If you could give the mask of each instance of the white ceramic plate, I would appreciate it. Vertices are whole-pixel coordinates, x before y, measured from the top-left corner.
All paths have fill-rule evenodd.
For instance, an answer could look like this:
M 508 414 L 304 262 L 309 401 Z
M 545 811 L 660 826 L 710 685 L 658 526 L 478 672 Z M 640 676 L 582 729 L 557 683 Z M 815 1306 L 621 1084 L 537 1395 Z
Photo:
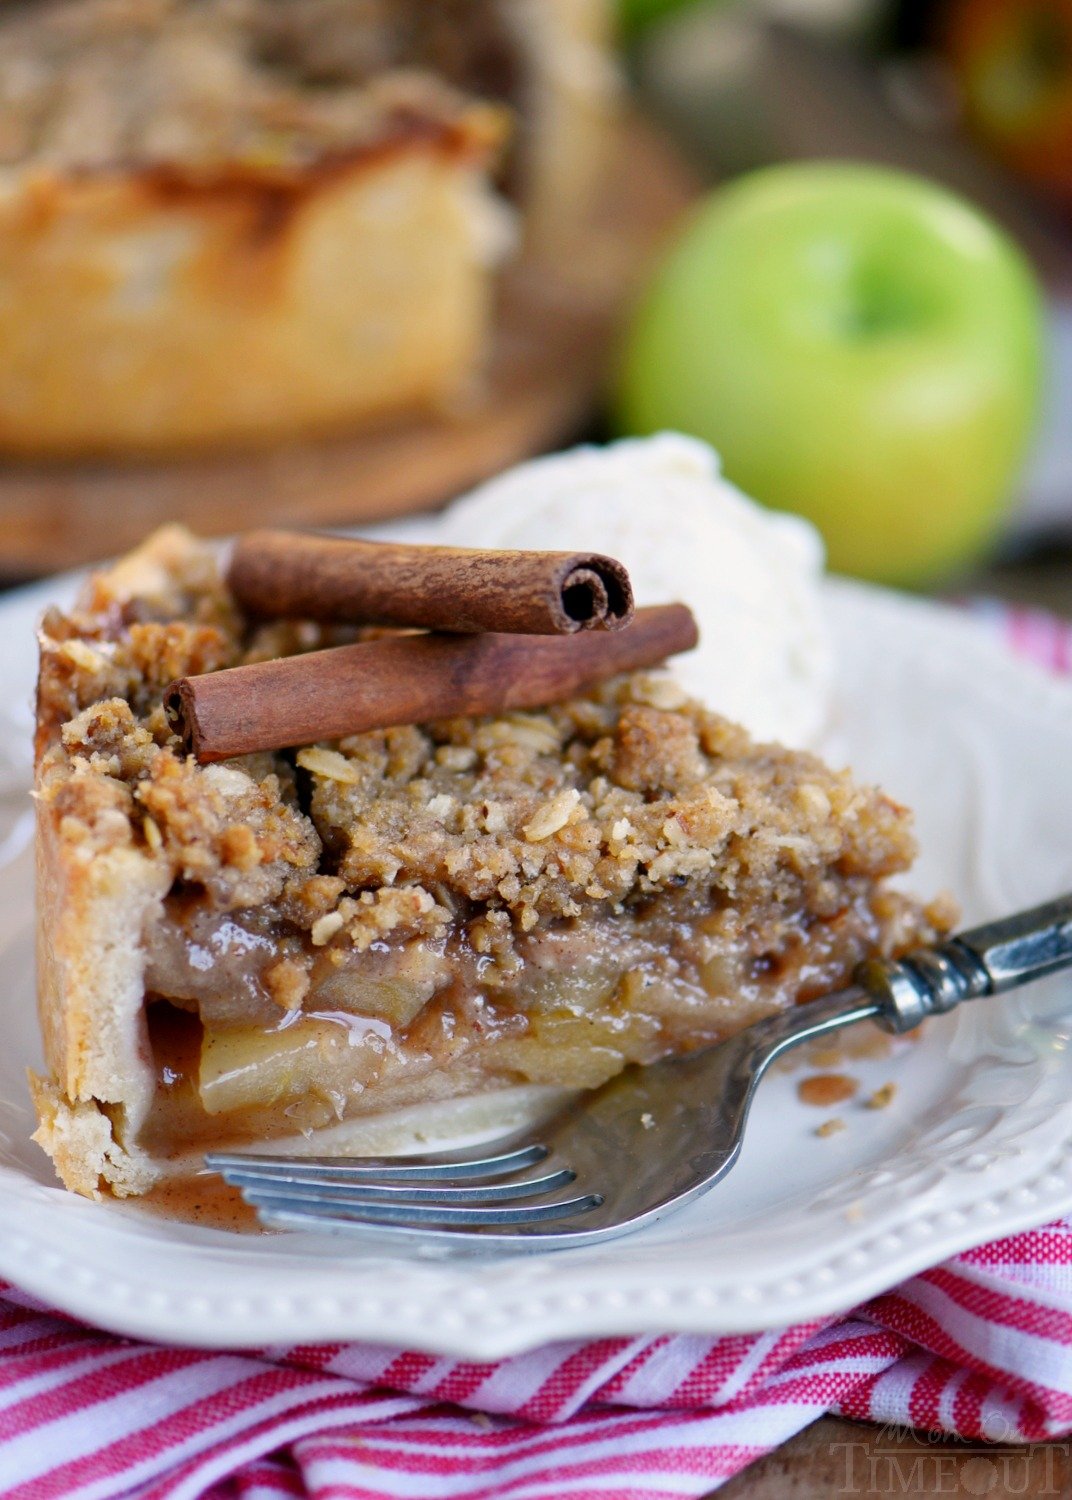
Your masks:
M 1072 981 L 1059 979 L 1003 1001 L 980 1002 L 929 1026 L 921 1043 L 852 1068 L 868 1091 L 892 1080 L 898 1093 L 888 1110 L 841 1106 L 848 1129 L 822 1140 L 814 1134 L 818 1115 L 797 1102 L 792 1075 L 773 1076 L 761 1088 L 741 1162 L 726 1182 L 689 1208 L 632 1237 L 594 1248 L 545 1255 L 435 1259 L 314 1236 L 243 1237 L 151 1219 L 126 1206 L 88 1202 L 56 1189 L 49 1164 L 28 1138 L 33 1123 L 23 1073 L 39 1057 L 32 987 L 32 909 L 26 781 L 33 621 L 47 593 L 34 590 L 0 606 L 0 704 L 13 704 L 0 728 L 0 1260 L 0 1275 L 75 1315 L 125 1334 L 209 1346 L 357 1338 L 473 1358 L 499 1357 L 556 1338 L 676 1330 L 706 1333 L 774 1326 L 836 1312 L 959 1250 L 1072 1209 Z M 839 655 L 838 714 L 828 751 L 917 808 L 923 852 L 912 881 L 919 891 L 953 888 L 974 920 L 1072 889 L 1072 690 L 1015 661 L 973 625 L 950 612 L 849 585 L 830 584 L 827 599 Z

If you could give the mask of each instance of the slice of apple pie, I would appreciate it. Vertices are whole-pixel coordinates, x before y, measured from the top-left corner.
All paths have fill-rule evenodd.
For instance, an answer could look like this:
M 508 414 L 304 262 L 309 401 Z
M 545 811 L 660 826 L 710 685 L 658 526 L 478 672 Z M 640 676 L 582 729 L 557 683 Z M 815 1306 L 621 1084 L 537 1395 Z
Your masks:
M 741 729 L 686 699 L 666 676 L 633 674 L 545 710 L 398 728 L 205 766 L 182 756 L 160 702 L 172 678 L 305 650 L 340 638 L 337 627 L 242 620 L 209 548 L 171 529 L 92 582 L 70 614 L 52 611 L 42 623 L 37 752 L 40 1001 L 49 1075 L 33 1080 L 41 1141 L 70 1189 L 139 1195 L 210 1147 L 290 1138 L 344 1151 L 347 1128 L 369 1114 L 533 1083 L 590 1089 L 623 1068 L 688 1050 L 843 983 L 865 954 L 899 952 L 946 927 L 940 907 L 922 908 L 884 883 L 911 862 L 914 846 L 905 809 L 806 754 L 751 742 Z

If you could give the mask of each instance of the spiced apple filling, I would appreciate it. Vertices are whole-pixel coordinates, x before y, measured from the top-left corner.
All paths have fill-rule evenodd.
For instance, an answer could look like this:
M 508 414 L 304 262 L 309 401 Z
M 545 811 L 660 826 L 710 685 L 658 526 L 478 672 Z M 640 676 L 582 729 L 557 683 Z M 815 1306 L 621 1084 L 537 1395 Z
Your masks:
M 360 951 L 341 932 L 322 948 L 264 911 L 224 915 L 173 897 L 146 939 L 147 1020 L 160 1105 L 147 1119 L 140 1142 L 156 1151 L 187 1150 L 192 1141 L 267 1139 L 317 1129 L 367 1112 L 419 1101 L 434 1075 L 438 1089 L 529 1082 L 584 1088 L 597 1086 L 629 1063 L 645 1063 L 713 1041 L 758 1017 L 837 987 L 864 955 L 892 942 L 910 910 L 897 898 L 846 894 L 850 904 L 834 916 L 787 926 L 779 913 L 743 927 L 734 910 L 710 900 L 651 904 L 650 910 L 561 921 L 516 940 L 506 962 L 474 949 L 470 931 L 480 918 L 453 925 L 446 937 L 375 943 Z
M 166 533 L 94 586 L 73 613 L 46 619 L 42 645 L 38 793 L 42 822 L 42 887 L 53 918 L 42 939 L 42 1004 L 52 1077 L 38 1083 L 39 1134 L 70 1186 L 142 1192 L 175 1157 L 213 1145 L 308 1135 L 359 1115 L 522 1083 L 594 1088 L 625 1066 L 687 1051 L 844 983 L 865 954 L 894 953 L 932 937 L 948 915 L 887 889 L 887 877 L 908 867 L 915 849 L 905 809 L 807 754 L 752 743 L 742 730 L 685 698 L 668 678 L 632 673 L 545 709 L 370 731 L 288 752 L 258 753 L 207 766 L 184 756 L 163 712 L 160 695 L 170 679 L 323 644 L 324 628 L 243 621 L 209 552 L 184 534 Z

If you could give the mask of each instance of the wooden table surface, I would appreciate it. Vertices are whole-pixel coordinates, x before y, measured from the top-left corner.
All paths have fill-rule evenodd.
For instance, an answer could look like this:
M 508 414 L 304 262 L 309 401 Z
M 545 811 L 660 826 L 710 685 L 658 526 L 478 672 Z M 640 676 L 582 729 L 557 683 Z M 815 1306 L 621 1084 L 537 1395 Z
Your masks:
M 1072 1442 L 1037 1444 L 1024 1447 L 967 1443 L 826 1417 L 718 1490 L 719 1500 L 839 1500 L 843 1497 L 991 1496 L 995 1500 L 1010 1495 L 1035 1497 L 1072 1495 Z

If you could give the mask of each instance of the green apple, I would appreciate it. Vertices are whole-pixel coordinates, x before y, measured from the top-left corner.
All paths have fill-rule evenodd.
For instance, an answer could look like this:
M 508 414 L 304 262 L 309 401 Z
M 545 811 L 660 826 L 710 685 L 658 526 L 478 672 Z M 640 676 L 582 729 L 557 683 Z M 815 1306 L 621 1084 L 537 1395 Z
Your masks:
M 707 439 L 721 452 L 728 477 L 763 503 L 809 516 L 825 535 L 833 568 L 901 585 L 930 582 L 980 554 L 993 539 L 1009 501 L 1037 415 L 1043 363 L 1042 303 L 1032 270 L 1004 234 L 968 204 L 924 179 L 868 165 L 810 163 L 769 168 L 740 179 L 705 201 L 655 277 L 627 330 L 614 395 L 616 425 L 629 434 L 676 429 Z

